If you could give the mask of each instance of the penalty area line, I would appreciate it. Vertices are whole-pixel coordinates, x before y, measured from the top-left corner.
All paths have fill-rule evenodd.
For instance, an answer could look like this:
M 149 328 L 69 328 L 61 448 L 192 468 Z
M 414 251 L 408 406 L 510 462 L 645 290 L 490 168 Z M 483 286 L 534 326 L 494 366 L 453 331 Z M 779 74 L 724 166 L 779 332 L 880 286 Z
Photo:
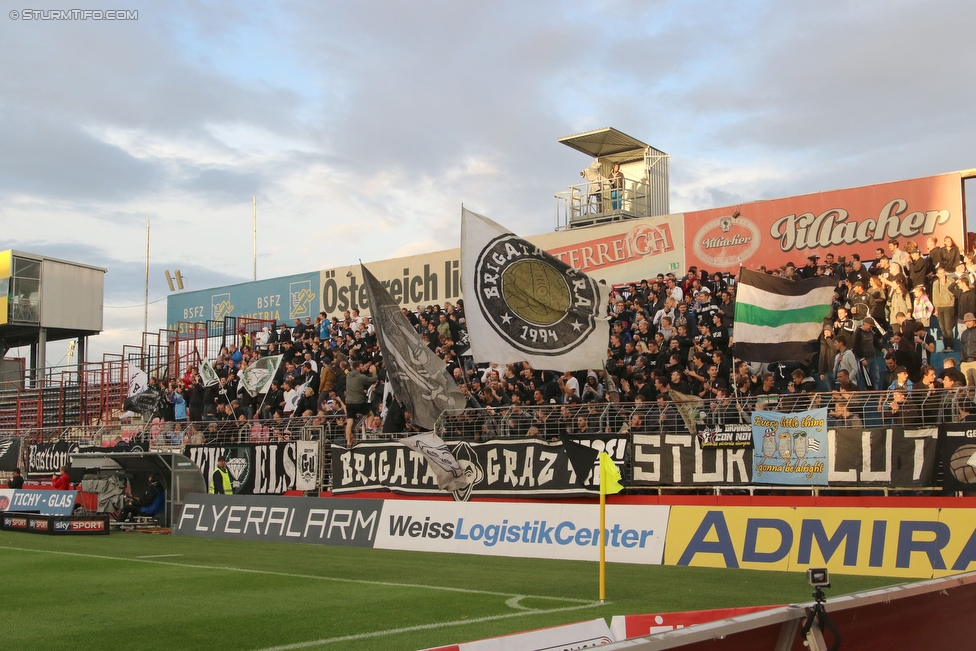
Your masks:
M 527 610 L 499 615 L 432 623 L 365 633 L 355 634 L 276 646 L 259 649 L 254 651 L 294 651 L 328 645 L 333 643 L 362 640 L 420 631 L 454 627 L 531 615 L 540 615 L 586 609 L 610 604 L 602 604 L 598 601 L 593 601 L 585 604 L 551 609 Z
M 241 573 L 282 577 L 287 578 L 306 579 L 373 586 L 406 588 L 492 596 L 513 597 L 521 599 L 545 600 L 580 604 L 576 607 L 592 607 L 594 601 L 574 598 L 537 595 L 530 595 L 444 586 L 344 578 L 323 576 L 228 566 L 218 566 L 158 560 L 148 557 L 122 557 L 55 550 L 49 550 L 2 546 L 0 550 L 28 552 L 105 560 L 116 562 L 121 561 L 190 569 L 237 572 Z M 532 612 L 558 612 L 567 608 L 548 611 L 529 611 Z

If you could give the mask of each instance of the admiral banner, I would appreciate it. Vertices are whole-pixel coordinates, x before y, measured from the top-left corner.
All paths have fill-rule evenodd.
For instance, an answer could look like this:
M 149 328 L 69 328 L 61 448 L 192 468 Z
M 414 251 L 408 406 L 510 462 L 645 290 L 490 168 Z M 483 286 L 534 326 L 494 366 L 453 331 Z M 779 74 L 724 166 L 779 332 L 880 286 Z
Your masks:
M 180 515 L 173 527 L 173 534 L 199 537 L 310 543 L 371 548 L 380 524 L 380 510 L 384 504 L 382 500 L 279 497 L 263 496 L 192 494 L 187 497 Z
M 827 408 L 822 408 L 803 412 L 785 413 L 765 411 L 755 411 L 752 416 L 753 454 L 753 483 L 761 484 L 812 485 L 827 485 L 828 442 L 827 433 Z
M 101 453 L 140 452 L 147 450 L 149 446 L 136 443 L 118 444 L 112 447 L 107 447 L 84 445 L 74 442 L 60 442 L 34 443 L 28 445 L 26 473 L 27 477 L 48 476 L 59 471 L 61 467 L 70 465 L 69 456 L 74 453 L 95 452 Z
M 227 469 L 231 475 L 234 494 L 281 494 L 286 491 L 296 489 L 299 476 L 297 461 L 297 441 L 278 443 L 187 446 L 183 453 L 200 467 L 207 487 L 220 455 L 226 457 Z
M 964 491 L 969 492 L 976 491 L 976 423 L 952 423 L 941 425 L 938 431 L 941 441 L 941 460 L 943 471 L 943 487 L 946 492 Z
M 887 428 L 827 429 L 826 457 L 820 460 L 825 466 L 827 485 L 909 487 L 934 486 L 938 429 Z M 703 447 L 696 445 L 692 434 L 634 434 L 632 444 L 632 485 L 737 485 L 753 483 L 755 458 L 762 449 L 743 448 Z M 791 438 L 789 452 L 796 455 L 796 442 Z M 809 465 L 811 458 L 809 449 L 803 451 L 803 456 Z M 774 458 L 770 457 L 764 462 L 770 466 Z M 778 436 L 776 453 L 780 455 Z
M 473 493 L 480 496 L 591 495 L 598 489 L 598 465 L 594 465 L 586 477 L 578 478 L 563 444 L 535 439 L 514 439 L 476 443 L 447 441 L 448 446 L 462 468 L 467 479 L 467 486 L 452 493 L 457 501 L 466 501 Z M 333 445 L 332 451 L 333 492 L 337 494 L 370 490 L 386 490 L 413 494 L 444 495 L 438 490 L 436 478 L 423 455 L 395 442 L 362 443 L 351 449 Z M 627 437 L 614 435 L 572 436 L 574 442 L 608 453 L 622 467 L 626 455 Z
M 446 503 L 442 501 L 402 500 L 384 500 L 381 521 L 374 548 L 502 556 L 598 561 L 599 556 L 600 520 L 598 504 L 509 503 L 491 502 Z M 669 506 L 655 505 L 608 505 L 606 511 L 606 557 L 609 562 L 662 564 Z
M 897 577 L 931 578 L 971 570 L 976 561 L 976 515 L 968 508 L 865 508 L 672 506 L 669 519 L 664 562 L 668 565 L 788 571 L 804 571 L 810 567 L 827 567 L 832 573 Z

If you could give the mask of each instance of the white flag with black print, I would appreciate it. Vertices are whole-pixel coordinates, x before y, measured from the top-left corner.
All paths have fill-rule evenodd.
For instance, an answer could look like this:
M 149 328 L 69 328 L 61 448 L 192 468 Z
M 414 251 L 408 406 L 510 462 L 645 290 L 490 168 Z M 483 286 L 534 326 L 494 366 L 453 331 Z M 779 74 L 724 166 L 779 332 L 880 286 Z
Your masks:
M 219 378 L 217 373 L 209 360 L 204 357 L 199 366 L 199 373 L 202 382 L 205 387 L 209 387 L 219 383 Z
M 470 473 L 465 470 L 443 440 L 433 432 L 429 432 L 401 439 L 400 442 L 407 447 L 422 454 L 427 461 L 428 467 L 437 479 L 438 489 L 451 492 L 464 489 L 472 482 Z
M 262 394 L 267 393 L 276 374 L 282 358 L 282 354 L 277 356 L 263 357 L 253 362 L 241 372 L 240 381 L 246 391 L 253 397 Z
M 466 300 L 465 316 L 470 338 L 470 352 L 478 362 L 495 362 L 502 364 L 528 361 L 533 368 L 563 371 L 603 368 L 606 360 L 609 330 L 608 322 L 603 316 L 609 293 L 605 286 L 485 217 L 462 208 L 462 236 L 461 240 L 462 292 Z
M 128 388 L 127 397 L 131 397 L 145 391 L 148 387 L 148 375 L 145 371 L 130 363 L 127 363 L 128 377 Z

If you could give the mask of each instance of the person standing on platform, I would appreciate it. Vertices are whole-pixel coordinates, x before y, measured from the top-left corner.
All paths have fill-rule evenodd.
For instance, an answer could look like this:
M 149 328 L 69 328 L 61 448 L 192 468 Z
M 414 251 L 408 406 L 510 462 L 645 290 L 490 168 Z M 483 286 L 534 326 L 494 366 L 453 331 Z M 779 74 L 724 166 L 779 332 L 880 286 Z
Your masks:
M 624 176 L 620 170 L 620 163 L 614 163 L 609 178 L 609 184 L 611 191 L 611 201 L 613 210 L 619 210 L 622 205 L 622 197 L 624 182 Z

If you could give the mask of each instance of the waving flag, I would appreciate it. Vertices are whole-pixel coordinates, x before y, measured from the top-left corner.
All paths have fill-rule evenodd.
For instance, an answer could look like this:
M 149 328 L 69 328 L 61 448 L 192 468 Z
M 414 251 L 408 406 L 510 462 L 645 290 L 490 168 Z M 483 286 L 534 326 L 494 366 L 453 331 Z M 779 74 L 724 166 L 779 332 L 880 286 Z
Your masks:
M 462 289 L 467 303 L 465 313 L 471 344 L 470 352 L 477 361 L 504 364 L 527 360 L 534 368 L 560 371 L 602 368 L 606 360 L 609 325 L 602 316 L 608 297 L 608 288 L 481 215 L 462 209 Z
M 451 377 L 444 362 L 431 351 L 410 324 L 391 295 L 366 267 L 361 265 L 371 312 L 389 381 L 393 386 L 393 392 L 396 397 L 413 416 L 413 421 L 423 428 L 431 430 L 443 410 L 463 409 L 465 404 L 464 397 Z
M 241 374 L 240 380 L 245 389 L 252 397 L 262 394 L 267 393 L 276 374 L 282 358 L 282 354 L 276 356 L 264 357 L 259 359 L 248 366 Z
M 736 357 L 751 362 L 809 361 L 815 351 L 816 341 L 821 331 L 823 319 L 830 314 L 832 297 L 837 281 L 834 277 L 814 278 L 802 281 L 793 281 L 742 268 L 739 277 L 734 316 L 733 351 Z
M 205 387 L 209 387 L 219 383 L 219 377 L 211 362 L 205 358 L 201 360 L 199 367 L 199 373 L 202 382 Z

